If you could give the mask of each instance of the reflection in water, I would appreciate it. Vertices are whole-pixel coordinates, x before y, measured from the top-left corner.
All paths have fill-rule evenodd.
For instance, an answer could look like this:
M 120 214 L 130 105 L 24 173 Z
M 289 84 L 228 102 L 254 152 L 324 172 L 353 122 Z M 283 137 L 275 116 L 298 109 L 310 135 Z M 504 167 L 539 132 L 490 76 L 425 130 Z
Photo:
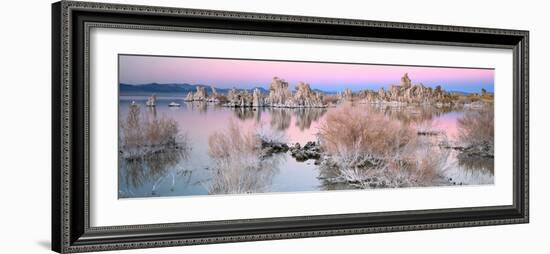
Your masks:
M 189 149 L 181 148 L 173 148 L 171 149 L 167 149 L 163 151 L 138 158 L 130 159 L 120 159 L 121 167 L 120 165 L 122 177 L 124 179 L 127 186 L 133 188 L 140 188 L 144 183 L 152 180 L 153 178 L 156 183 L 165 176 L 169 174 L 174 178 L 180 174 L 187 175 L 186 171 L 174 171 L 176 165 L 182 161 L 189 159 Z M 152 191 L 154 192 L 155 187 L 154 185 Z
M 195 101 L 191 102 L 185 102 L 186 107 L 192 110 L 193 111 L 205 114 L 207 113 L 208 107 L 207 102 L 201 101 Z
M 327 111 L 325 108 L 298 108 L 293 111 L 296 117 L 296 126 L 298 126 L 300 130 L 310 129 L 312 123 L 319 120 Z
M 255 193 L 261 193 L 270 191 L 273 177 L 279 172 L 279 167 L 281 163 L 282 156 L 275 156 L 265 159 L 260 159 L 260 157 L 256 155 L 251 156 L 243 155 L 244 156 L 235 157 L 228 160 L 224 160 L 217 162 L 217 166 L 212 173 L 212 178 L 209 187 L 209 194 L 232 194 Z
M 248 108 L 241 107 L 237 108 L 232 108 L 233 112 L 238 119 L 243 120 L 254 119 L 258 124 L 261 120 L 261 113 L 269 113 L 271 117 L 270 125 L 275 129 L 281 131 L 287 130 L 290 126 L 292 116 L 296 117 L 296 126 L 302 131 L 310 128 L 312 123 L 319 120 L 328 110 L 325 108 L 291 108 L 293 109 L 285 108 Z
M 405 124 L 414 124 L 427 121 L 431 121 L 440 116 L 444 114 L 453 111 L 449 108 L 435 108 L 431 106 L 399 106 L 377 105 L 373 105 L 372 109 L 383 113 L 392 119 L 398 120 Z
M 276 130 L 282 131 L 288 129 L 290 125 L 291 119 L 291 115 L 290 110 L 281 108 L 274 108 L 270 110 L 271 114 L 271 121 L 270 123 L 272 128 Z
M 236 117 L 241 120 L 253 119 L 255 116 L 261 114 L 256 112 L 259 112 L 255 109 L 257 108 L 250 108 L 238 107 L 232 109 Z
M 213 158 L 209 153 L 209 138 L 213 133 L 225 131 L 231 118 L 238 124 L 239 136 L 249 131 L 255 132 L 259 125 L 270 133 L 283 133 L 287 144 L 299 143 L 303 146 L 307 141 L 316 141 L 321 123 L 326 120 L 327 113 L 338 108 L 229 108 L 203 102 L 184 102 L 173 97 L 167 99 L 159 98 L 157 106 L 143 110 L 147 119 L 154 119 L 166 117 L 176 120 L 178 126 L 189 135 L 189 144 L 194 149 L 168 151 L 133 160 L 120 159 L 119 182 L 119 197 L 176 196 L 189 195 L 274 192 L 285 192 L 352 189 L 357 187 L 349 183 L 338 183 L 326 180 L 338 176 L 328 168 L 322 169 L 312 160 L 298 162 L 288 153 L 274 153 L 272 157 L 262 158 L 259 151 L 252 149 L 243 153 L 242 145 L 225 147 L 220 151 L 234 151 L 239 152 L 222 160 Z M 456 144 L 458 135 L 449 135 L 457 132 L 457 119 L 463 115 L 465 111 L 452 111 L 431 107 L 405 107 L 383 106 L 359 104 L 360 110 L 379 112 L 390 118 L 420 129 L 444 131 L 446 133 L 438 133 L 422 136 L 422 138 L 432 140 L 435 146 L 443 139 L 449 139 L 448 143 Z M 482 184 L 493 183 L 494 173 L 493 159 L 478 158 L 458 159 L 456 153 L 449 156 L 448 162 L 451 169 L 443 172 L 452 184 Z M 129 98 L 120 102 L 120 118 L 124 119 L 128 114 L 128 105 L 135 100 L 137 104 L 144 105 L 145 99 Z M 172 101 L 181 103 L 181 107 L 172 109 L 167 106 Z M 232 143 L 236 138 L 228 138 Z M 449 185 L 448 181 L 440 185 Z
M 150 119 L 156 119 L 157 117 L 157 112 L 156 107 L 147 107 L 147 117 Z
M 468 170 L 478 170 L 487 171 L 493 174 L 494 172 L 494 159 L 492 158 L 475 157 L 471 157 L 465 158 L 459 157 L 458 159 L 459 165 Z
M 230 120 L 226 129 L 220 132 L 215 132 L 210 135 L 208 140 L 210 157 L 214 164 L 214 168 L 212 174 L 212 178 L 208 187 L 210 194 L 234 194 L 243 193 L 264 192 L 269 190 L 273 176 L 278 172 L 279 161 L 273 157 L 263 158 L 261 151 L 261 141 L 255 128 L 249 129 L 244 128 L 234 120 Z

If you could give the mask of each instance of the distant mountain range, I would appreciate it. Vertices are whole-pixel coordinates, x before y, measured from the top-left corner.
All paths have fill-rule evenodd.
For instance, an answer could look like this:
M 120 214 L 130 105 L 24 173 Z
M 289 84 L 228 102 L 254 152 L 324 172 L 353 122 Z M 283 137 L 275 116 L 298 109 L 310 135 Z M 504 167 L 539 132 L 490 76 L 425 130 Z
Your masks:
M 195 92 L 197 86 L 202 86 L 207 88 L 208 93 L 211 93 L 210 86 L 198 84 L 178 83 L 167 83 L 161 84 L 157 83 L 139 84 L 130 84 L 120 83 L 119 90 L 122 95 L 149 95 L 153 93 L 158 94 L 186 94 L 189 92 Z M 215 87 L 217 92 L 221 94 L 227 94 L 230 89 L 226 88 L 219 88 Z M 314 91 L 319 92 L 325 94 L 337 94 L 333 91 L 326 91 L 318 89 L 311 89 Z M 467 95 L 472 93 L 460 91 L 455 91 L 451 90 L 446 92 Z M 264 95 L 270 91 L 262 87 L 257 87 Z M 253 93 L 254 87 L 249 89 L 237 89 L 238 91 L 242 91 L 246 90 Z
M 149 95 L 153 93 L 158 94 L 165 94 L 169 93 L 186 94 L 189 92 L 195 92 L 197 86 L 202 86 L 206 88 L 209 94 L 211 91 L 210 86 L 197 84 L 179 83 L 173 83 L 161 84 L 157 83 L 139 84 L 130 84 L 120 83 L 119 90 L 122 95 Z M 221 88 L 215 87 L 216 91 L 221 94 L 227 94 L 230 89 L 226 88 Z M 324 91 L 317 89 L 312 89 L 313 91 L 320 92 L 326 94 L 335 94 L 335 92 Z M 264 94 L 269 92 L 267 89 L 260 87 L 256 87 Z M 254 88 L 248 89 L 235 89 L 241 91 L 247 90 L 245 91 L 253 92 Z

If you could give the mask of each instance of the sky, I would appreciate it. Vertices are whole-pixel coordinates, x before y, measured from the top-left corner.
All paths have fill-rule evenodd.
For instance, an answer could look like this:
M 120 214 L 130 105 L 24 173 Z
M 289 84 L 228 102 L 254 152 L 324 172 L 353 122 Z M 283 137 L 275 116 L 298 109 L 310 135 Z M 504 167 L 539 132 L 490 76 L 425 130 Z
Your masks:
M 402 76 L 407 73 L 413 84 L 421 83 L 432 88 L 440 84 L 446 91 L 478 92 L 483 88 L 490 92 L 494 92 L 494 69 L 435 67 L 391 65 L 356 64 L 278 61 L 206 58 L 199 58 L 164 56 L 153 56 L 119 55 L 119 82 L 129 84 L 166 83 L 177 83 L 200 84 L 222 88 L 246 88 L 261 87 L 268 88 L 271 81 L 275 76 L 288 81 L 292 89 L 300 81 L 309 83 L 312 88 L 335 92 L 349 88 L 355 91 L 371 89 L 387 88 L 393 84 L 399 84 Z

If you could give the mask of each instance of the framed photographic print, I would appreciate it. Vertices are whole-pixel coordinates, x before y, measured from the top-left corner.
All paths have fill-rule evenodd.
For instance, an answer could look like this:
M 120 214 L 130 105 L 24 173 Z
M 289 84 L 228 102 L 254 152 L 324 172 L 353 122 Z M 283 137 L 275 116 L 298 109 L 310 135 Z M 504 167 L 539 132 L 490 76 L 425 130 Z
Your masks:
M 523 223 L 528 223 L 528 138 L 528 31 L 280 15 L 81 2 L 61 1 L 52 5 L 52 250 L 64 253 L 231 242 Z

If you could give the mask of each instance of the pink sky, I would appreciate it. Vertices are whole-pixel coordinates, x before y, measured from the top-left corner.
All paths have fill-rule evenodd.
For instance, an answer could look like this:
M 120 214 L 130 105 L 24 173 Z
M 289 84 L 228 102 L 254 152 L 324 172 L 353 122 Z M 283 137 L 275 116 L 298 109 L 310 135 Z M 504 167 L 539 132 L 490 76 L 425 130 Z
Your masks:
M 178 57 L 152 56 L 119 55 L 119 83 L 135 84 L 156 83 L 182 83 L 210 85 L 221 88 L 229 88 L 234 86 L 238 88 L 250 88 L 258 86 L 268 88 L 271 79 L 275 76 L 285 79 L 293 86 L 300 81 L 308 83 L 314 88 L 330 91 L 339 91 L 345 88 L 351 88 L 352 90 L 371 89 L 397 84 L 404 73 L 408 73 L 414 84 L 421 83 L 427 86 L 441 85 L 446 90 L 477 92 L 482 88 L 493 92 L 494 80 L 494 69 L 432 67 L 386 65 L 301 62 L 252 60 Z

